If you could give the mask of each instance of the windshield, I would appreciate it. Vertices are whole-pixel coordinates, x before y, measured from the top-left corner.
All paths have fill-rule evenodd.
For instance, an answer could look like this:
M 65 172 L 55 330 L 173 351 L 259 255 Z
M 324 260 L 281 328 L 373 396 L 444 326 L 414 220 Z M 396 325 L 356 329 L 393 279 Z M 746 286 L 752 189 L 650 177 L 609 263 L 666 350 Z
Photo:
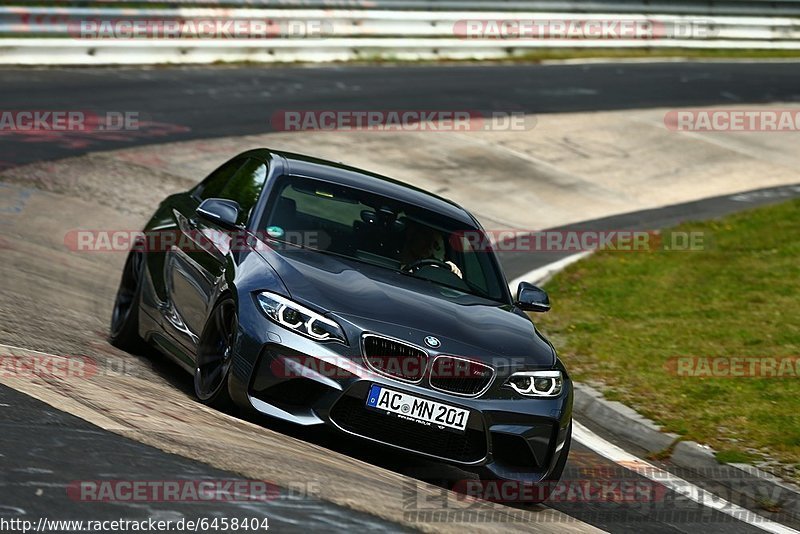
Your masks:
M 474 248 L 467 236 L 477 234 L 478 230 L 441 214 L 373 193 L 306 177 L 284 176 L 279 178 L 271 194 L 258 232 L 269 239 L 301 246 L 386 268 L 469 294 L 504 302 L 503 279 L 492 254 L 485 249 Z

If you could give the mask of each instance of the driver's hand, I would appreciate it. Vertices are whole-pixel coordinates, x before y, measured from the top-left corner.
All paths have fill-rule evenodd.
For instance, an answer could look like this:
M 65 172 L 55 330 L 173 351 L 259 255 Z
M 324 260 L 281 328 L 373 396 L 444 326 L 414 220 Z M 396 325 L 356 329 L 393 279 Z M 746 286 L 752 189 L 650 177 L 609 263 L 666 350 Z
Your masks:
M 463 275 L 460 269 L 451 261 L 445 261 L 445 262 L 450 268 L 452 272 L 460 278 L 463 279 Z

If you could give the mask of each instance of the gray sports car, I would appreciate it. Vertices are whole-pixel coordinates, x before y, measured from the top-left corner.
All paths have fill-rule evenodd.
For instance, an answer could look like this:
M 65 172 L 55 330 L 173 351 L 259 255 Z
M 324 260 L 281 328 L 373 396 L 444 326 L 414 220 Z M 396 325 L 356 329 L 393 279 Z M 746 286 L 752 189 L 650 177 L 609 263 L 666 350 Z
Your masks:
M 526 311 L 544 312 L 550 308 L 546 292 L 530 284 L 522 283 L 513 298 L 493 250 L 473 247 L 466 235 L 483 231 L 472 214 L 450 201 L 392 179 L 336 163 L 262 148 L 241 154 L 222 165 L 193 189 L 168 197 L 160 205 L 127 259 L 113 313 L 110 338 L 117 346 L 132 350 L 144 342 L 159 349 L 194 376 L 196 395 L 204 403 L 221 406 L 229 403 L 300 425 L 327 425 L 338 432 L 472 470 L 485 479 L 546 486 L 560 477 L 570 449 L 573 390 L 569 377 L 551 344 L 539 333 Z

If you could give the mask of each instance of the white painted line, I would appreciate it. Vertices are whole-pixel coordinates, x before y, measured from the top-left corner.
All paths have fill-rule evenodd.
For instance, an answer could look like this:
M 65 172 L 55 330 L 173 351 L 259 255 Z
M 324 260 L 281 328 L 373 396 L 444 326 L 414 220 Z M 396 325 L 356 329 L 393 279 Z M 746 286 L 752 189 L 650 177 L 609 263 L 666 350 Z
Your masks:
M 578 261 L 590 255 L 593 251 L 589 250 L 574 254 L 531 271 L 509 282 L 509 287 L 513 296 L 516 294 L 517 288 L 520 282 L 525 281 L 535 284 L 539 283 L 550 275 L 555 273 L 563 269 L 569 265 Z
M 10 345 L 0 343 L 0 355 L 14 355 L 12 351 L 19 351 L 38 354 L 45 356 L 54 357 L 63 357 L 65 356 L 60 356 L 31 349 Z M 4 350 L 8 351 L 8 354 L 3 354 L 2 351 Z
M 765 531 L 777 534 L 800 534 L 797 530 L 770 520 L 724 499 L 631 454 L 614 444 L 602 438 L 573 419 L 573 437 L 579 442 L 600 455 L 648 479 L 658 483 L 700 505 L 727 515 Z

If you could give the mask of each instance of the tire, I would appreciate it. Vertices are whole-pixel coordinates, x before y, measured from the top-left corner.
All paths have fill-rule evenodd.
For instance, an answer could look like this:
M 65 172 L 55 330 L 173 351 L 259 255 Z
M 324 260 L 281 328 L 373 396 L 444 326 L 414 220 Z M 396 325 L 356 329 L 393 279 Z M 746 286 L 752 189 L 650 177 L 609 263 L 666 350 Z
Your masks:
M 109 340 L 112 345 L 127 352 L 140 352 L 145 349 L 145 344 L 139 333 L 139 306 L 141 294 L 144 258 L 141 252 L 131 252 L 127 257 L 113 307 L 109 335 Z
M 214 307 L 200 337 L 196 357 L 196 365 L 194 377 L 195 394 L 200 403 L 225 411 L 231 409 L 234 405 L 228 389 L 228 379 L 234 356 L 238 324 L 238 318 L 235 301 L 230 297 L 223 297 Z

